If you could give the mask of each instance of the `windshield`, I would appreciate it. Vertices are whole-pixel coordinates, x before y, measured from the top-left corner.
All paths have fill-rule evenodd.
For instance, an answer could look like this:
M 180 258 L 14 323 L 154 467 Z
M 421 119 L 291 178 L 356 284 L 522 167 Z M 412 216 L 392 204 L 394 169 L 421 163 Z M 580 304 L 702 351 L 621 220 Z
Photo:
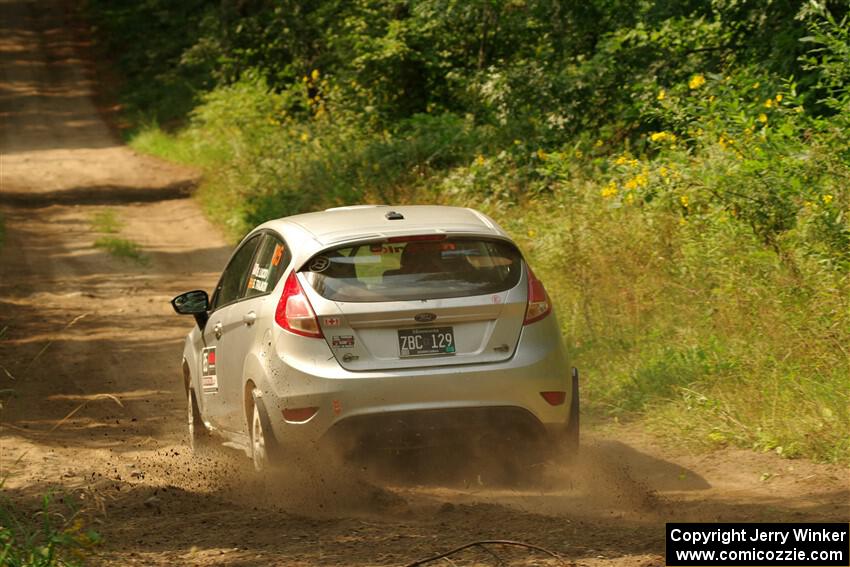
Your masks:
M 369 242 L 326 251 L 312 258 L 302 270 L 311 286 L 322 296 L 331 300 L 346 302 L 370 302 L 449 298 L 497 293 L 514 287 L 519 281 L 522 267 L 521 256 L 514 246 L 505 241 L 470 238 L 448 238 L 427 236 L 378 242 Z

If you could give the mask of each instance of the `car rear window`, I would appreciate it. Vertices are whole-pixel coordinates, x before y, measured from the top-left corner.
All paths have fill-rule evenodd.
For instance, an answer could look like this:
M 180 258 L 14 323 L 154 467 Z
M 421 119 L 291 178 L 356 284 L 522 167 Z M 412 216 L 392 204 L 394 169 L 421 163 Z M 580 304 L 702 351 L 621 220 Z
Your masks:
M 519 282 L 521 271 L 521 256 L 514 246 L 505 241 L 467 238 L 422 239 L 427 237 L 412 238 L 378 242 L 368 242 L 326 251 L 312 258 L 302 270 L 311 286 L 322 296 L 331 300 L 346 302 L 372 302 L 448 298 L 496 293 L 512 288 Z

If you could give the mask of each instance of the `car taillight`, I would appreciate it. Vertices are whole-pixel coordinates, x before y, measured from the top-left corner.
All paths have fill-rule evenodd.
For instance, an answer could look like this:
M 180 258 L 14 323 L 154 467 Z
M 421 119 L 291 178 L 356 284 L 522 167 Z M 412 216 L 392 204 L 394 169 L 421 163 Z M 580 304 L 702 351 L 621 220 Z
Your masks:
M 297 278 L 295 271 L 291 271 L 285 283 L 283 293 L 276 309 L 275 320 L 281 327 L 295 334 L 308 337 L 319 338 L 323 337 L 316 315 Z
M 528 301 L 524 323 L 526 325 L 535 322 L 544 318 L 551 312 L 552 308 L 551 302 L 543 284 L 535 275 L 530 267 L 526 265 L 527 269 L 528 285 Z

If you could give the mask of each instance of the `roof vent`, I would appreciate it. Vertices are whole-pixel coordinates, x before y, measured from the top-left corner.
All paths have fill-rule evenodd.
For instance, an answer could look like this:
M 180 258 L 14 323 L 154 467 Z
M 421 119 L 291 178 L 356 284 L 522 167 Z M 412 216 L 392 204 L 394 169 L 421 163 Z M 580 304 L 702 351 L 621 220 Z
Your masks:
M 402 214 L 395 211 L 391 211 L 385 214 L 385 218 L 388 220 L 404 220 L 404 216 Z

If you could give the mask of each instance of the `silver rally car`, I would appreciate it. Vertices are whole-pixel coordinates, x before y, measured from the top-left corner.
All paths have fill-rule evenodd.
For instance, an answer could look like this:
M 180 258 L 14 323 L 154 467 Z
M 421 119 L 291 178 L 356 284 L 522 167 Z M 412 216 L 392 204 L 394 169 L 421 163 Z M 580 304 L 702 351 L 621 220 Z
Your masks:
M 251 454 L 256 468 L 263 469 L 298 450 L 311 451 L 326 443 L 344 443 L 348 451 L 374 447 L 406 447 L 464 439 L 491 439 L 504 444 L 540 443 L 578 449 L 578 375 L 568 368 L 559 328 L 548 294 L 507 234 L 490 218 L 471 209 L 439 206 L 354 206 L 282 218 L 262 224 L 249 233 L 234 251 L 210 299 L 201 289 L 179 295 L 171 301 L 177 313 L 194 315 L 197 324 L 186 337 L 182 365 L 186 391 L 190 437 L 195 450 L 212 441 L 213 434 Z

